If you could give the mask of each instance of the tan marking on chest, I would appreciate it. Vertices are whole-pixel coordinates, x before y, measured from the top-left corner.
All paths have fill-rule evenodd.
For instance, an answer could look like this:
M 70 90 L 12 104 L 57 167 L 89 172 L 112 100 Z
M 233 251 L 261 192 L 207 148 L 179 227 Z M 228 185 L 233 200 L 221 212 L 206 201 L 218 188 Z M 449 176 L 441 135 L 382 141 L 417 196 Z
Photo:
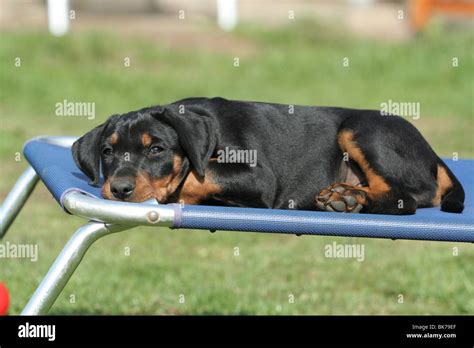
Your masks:
M 213 195 L 218 194 L 222 192 L 222 188 L 217 184 L 213 181 L 211 176 L 208 172 L 203 179 L 199 177 L 193 169 L 187 177 L 184 182 L 178 198 L 179 202 L 186 204 L 198 204 L 205 199 Z

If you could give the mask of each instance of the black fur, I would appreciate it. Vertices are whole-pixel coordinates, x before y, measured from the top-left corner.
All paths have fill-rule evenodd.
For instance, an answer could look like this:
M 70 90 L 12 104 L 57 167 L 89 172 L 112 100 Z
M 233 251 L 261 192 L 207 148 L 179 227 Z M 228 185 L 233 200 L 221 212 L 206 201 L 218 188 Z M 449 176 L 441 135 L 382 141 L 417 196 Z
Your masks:
M 85 135 L 75 143 L 72 150 L 76 163 L 91 179 L 93 184 L 97 184 L 99 179 L 100 157 L 104 177 L 136 176 L 139 171 L 145 171 L 156 179 L 171 174 L 173 155 L 179 154 L 183 159 L 182 174 L 184 179 L 193 168 L 201 178 L 208 174 L 223 189 L 220 193 L 204 198 L 201 204 L 210 204 L 287 209 L 315 209 L 315 196 L 322 190 L 341 180 L 341 168 L 343 164 L 343 154 L 337 140 L 342 129 L 351 131 L 357 144 L 372 169 L 388 183 L 391 190 L 376 200 L 372 200 L 360 211 L 365 213 L 412 214 L 419 207 L 431 206 L 437 187 L 437 164 L 445 167 L 454 185 L 443 197 L 441 210 L 452 212 L 461 212 L 463 208 L 464 192 L 459 182 L 435 153 L 415 127 L 401 117 L 393 116 L 381 116 L 379 111 L 309 106 L 294 106 L 255 102 L 231 101 L 220 98 L 189 98 L 168 105 L 146 108 L 111 118 Z M 209 159 L 218 157 L 218 151 L 226 148 L 257 151 L 257 167 L 239 163 L 220 163 Z M 137 145 L 139 137 L 144 131 L 150 133 L 161 150 L 157 156 L 147 155 L 146 150 Z M 101 156 L 107 139 L 113 132 L 119 132 L 121 140 L 114 149 L 112 157 Z M 131 159 L 125 162 L 120 158 L 125 152 L 132 153 Z M 405 202 L 401 211 L 397 203 L 400 198 Z M 170 196 L 166 202 L 173 202 L 174 196 Z

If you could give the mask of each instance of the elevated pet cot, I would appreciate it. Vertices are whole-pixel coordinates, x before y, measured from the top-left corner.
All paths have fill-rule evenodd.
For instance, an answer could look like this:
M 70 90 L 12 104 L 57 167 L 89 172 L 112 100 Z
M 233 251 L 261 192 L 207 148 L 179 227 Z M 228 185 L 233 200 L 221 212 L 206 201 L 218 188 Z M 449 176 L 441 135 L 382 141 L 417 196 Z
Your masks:
M 130 203 L 105 200 L 101 196 L 99 188 L 88 185 L 88 179 L 76 166 L 71 155 L 70 147 L 76 138 L 70 137 L 50 137 L 33 138 L 24 145 L 24 154 L 30 165 L 19 179 L 3 203 L 0 210 L 1 224 L 0 238 L 3 237 L 33 190 L 39 178 L 66 212 L 83 218 L 89 221 L 73 234 L 45 276 L 22 312 L 23 315 L 46 314 L 72 275 L 90 246 L 98 239 L 109 234 L 127 230 L 137 226 L 163 226 L 175 229 L 194 229 L 272 233 L 280 233 L 300 235 L 321 235 L 461 242 L 474 242 L 474 204 L 473 200 L 474 178 L 474 160 L 445 161 L 462 183 L 466 192 L 465 211 L 461 214 L 443 213 L 438 207 L 419 209 L 415 215 L 399 216 L 364 214 L 351 214 L 309 211 L 183 205 L 177 204 L 159 204 L 153 201 L 141 203 Z

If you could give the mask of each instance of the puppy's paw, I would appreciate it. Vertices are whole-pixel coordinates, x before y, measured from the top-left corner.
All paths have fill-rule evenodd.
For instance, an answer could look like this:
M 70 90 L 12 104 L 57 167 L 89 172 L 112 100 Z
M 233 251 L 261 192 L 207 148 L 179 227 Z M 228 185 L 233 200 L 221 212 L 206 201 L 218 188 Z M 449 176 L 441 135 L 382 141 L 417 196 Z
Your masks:
M 359 213 L 366 204 L 367 206 L 367 196 L 365 192 L 353 186 L 341 183 L 337 183 L 321 191 L 315 198 L 315 203 L 318 210 L 325 211 L 355 213 Z

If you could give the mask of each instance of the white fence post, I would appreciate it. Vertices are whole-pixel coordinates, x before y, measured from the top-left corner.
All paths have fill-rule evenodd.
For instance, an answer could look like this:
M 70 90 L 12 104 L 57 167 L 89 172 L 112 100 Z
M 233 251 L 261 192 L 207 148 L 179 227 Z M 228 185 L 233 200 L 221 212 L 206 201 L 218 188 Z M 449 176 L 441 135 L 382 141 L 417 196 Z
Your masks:
M 237 4 L 237 0 L 217 0 L 217 10 L 218 24 L 220 28 L 226 31 L 230 31 L 236 27 L 238 19 Z
M 48 25 L 50 33 L 55 36 L 61 36 L 67 33 L 69 28 L 69 0 L 48 0 L 47 6 L 48 10 Z

